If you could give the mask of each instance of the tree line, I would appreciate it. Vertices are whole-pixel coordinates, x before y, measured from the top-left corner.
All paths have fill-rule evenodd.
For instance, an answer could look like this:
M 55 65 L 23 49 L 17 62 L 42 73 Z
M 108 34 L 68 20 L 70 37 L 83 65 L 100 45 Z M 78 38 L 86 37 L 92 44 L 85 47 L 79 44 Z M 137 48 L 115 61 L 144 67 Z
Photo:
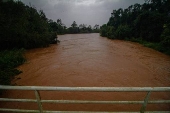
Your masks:
M 70 25 L 72 26 L 67 28 L 65 25 L 66 24 L 63 24 L 61 19 L 57 19 L 57 20 L 56 22 L 50 19 L 49 21 L 49 25 L 50 25 L 52 31 L 56 31 L 58 35 L 59 33 L 60 35 L 65 34 L 70 34 L 85 33 L 99 33 L 100 29 L 99 25 L 95 24 L 97 25 L 94 25 L 93 29 L 91 25 L 86 26 L 88 25 L 86 24 L 80 24 L 79 27 L 75 21 L 72 21 L 74 22 Z
M 16 67 L 24 63 L 26 59 L 25 58 L 23 54 L 25 50 L 21 48 L 29 49 L 39 47 L 45 47 L 52 43 L 56 37 L 54 30 L 52 31 L 47 18 L 46 18 L 45 14 L 42 10 L 38 11 L 34 7 L 25 5 L 21 2 L 19 1 L 7 0 L 9 1 L 0 0 L 0 84 L 3 85 L 10 85 L 11 81 L 14 77 L 16 75 L 22 72 L 18 70 L 17 71 Z
M 146 44 L 146 46 L 149 46 L 160 51 L 170 54 L 170 2 L 167 0 L 145 0 L 145 3 L 141 5 L 139 4 L 130 5 L 128 8 L 124 9 L 120 8 L 116 10 L 113 10 L 113 11 L 109 20 L 108 23 L 101 26 L 100 35 L 103 36 L 107 37 L 111 39 L 123 39 L 135 41 Z
M 35 7 L 24 5 L 21 1 L 17 1 L 9 0 L 7 2 L 3 2 L 3 0 L 0 0 L 0 32 L 0 50 L 10 49 L 15 48 L 24 48 L 29 49 L 39 47 L 45 47 L 52 43 L 57 36 L 55 35 L 58 34 L 63 34 L 86 33 L 90 33 L 99 32 L 99 25 L 96 24 L 93 29 L 90 24 L 88 27 L 86 24 L 81 24 L 78 26 L 75 21 L 72 23 L 71 27 L 68 28 L 63 24 L 61 19 L 57 19 L 57 21 L 56 22 L 52 20 L 47 18 L 43 10 L 38 11 Z
M 50 28 L 48 20 L 45 14 L 42 10 L 38 11 L 34 7 L 25 5 L 20 1 L 18 1 L 8 0 L 7 2 L 3 2 L 3 0 L 0 0 L 0 32 L 0 49 L 2 50 L 6 49 L 19 48 L 24 48 L 29 49 L 39 47 L 44 47 L 48 46 L 51 42 L 56 36 L 54 36 L 54 32 L 52 32 L 51 28 Z

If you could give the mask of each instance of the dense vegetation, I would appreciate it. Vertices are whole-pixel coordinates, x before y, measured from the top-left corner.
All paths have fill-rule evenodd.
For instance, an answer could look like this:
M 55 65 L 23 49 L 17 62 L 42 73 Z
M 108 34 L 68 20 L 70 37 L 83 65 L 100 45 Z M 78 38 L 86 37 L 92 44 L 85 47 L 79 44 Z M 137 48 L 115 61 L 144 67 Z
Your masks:
M 14 77 L 16 75 L 21 73 L 22 72 L 16 69 L 15 68 L 25 62 L 25 57 L 24 59 L 23 52 L 25 50 L 21 49 L 20 50 L 16 50 L 6 51 L 8 50 L 1 52 L 0 53 L 0 84 L 3 85 L 7 85 L 11 84 L 11 81 Z
M 15 2 L 11 0 L 12 1 L 4 2 L 0 2 L 0 27 L 0 48 L 1 50 L 5 49 L 20 48 L 24 48 L 28 49 L 38 47 L 44 47 L 49 45 L 52 37 L 51 36 L 52 32 L 50 32 L 50 27 L 48 23 L 48 20 L 42 10 L 38 11 L 34 8 L 33 7 L 25 6 L 22 2 L 18 1 Z
M 113 11 L 109 20 L 107 24 L 102 25 L 101 28 L 100 34 L 111 39 L 122 39 L 134 41 L 139 42 L 145 45 L 146 46 L 153 48 L 165 53 L 170 54 L 170 2 L 167 0 L 145 0 L 145 2 L 143 5 L 137 4 L 132 5 L 125 9 L 121 8 L 117 10 L 113 10 Z
M 7 85 L 9 85 L 13 76 L 22 72 L 14 68 L 20 65 L 25 61 L 23 54 L 24 50 L 21 48 L 29 49 L 37 47 L 45 47 L 49 45 L 49 44 L 53 42 L 54 38 L 56 38 L 55 32 L 57 32 L 50 27 L 49 22 L 44 13 L 42 10 L 38 11 L 34 8 L 33 7 L 24 5 L 22 2 L 18 1 L 14 2 L 13 0 L 7 1 L 9 2 L 4 2 L 0 0 L 0 50 L 0 84 Z
M 99 25 L 95 25 L 93 30 L 89 24 L 88 28 L 86 24 L 82 24 L 78 27 L 75 21 L 74 21 L 72 25 L 68 28 L 62 23 L 61 19 L 57 19 L 57 21 L 56 22 L 52 20 L 47 18 L 45 14 L 42 10 L 38 11 L 34 7 L 25 5 L 20 1 L 9 0 L 4 2 L 3 0 L 0 0 L 0 53 L 0 84 L 5 85 L 10 85 L 11 83 L 11 79 L 16 75 L 22 72 L 16 69 L 15 68 L 20 65 L 25 61 L 25 59 L 23 55 L 24 49 L 30 49 L 40 47 L 45 47 L 49 46 L 49 44 L 57 42 L 56 37 L 57 39 L 57 34 L 76 33 L 86 33 L 99 32 Z

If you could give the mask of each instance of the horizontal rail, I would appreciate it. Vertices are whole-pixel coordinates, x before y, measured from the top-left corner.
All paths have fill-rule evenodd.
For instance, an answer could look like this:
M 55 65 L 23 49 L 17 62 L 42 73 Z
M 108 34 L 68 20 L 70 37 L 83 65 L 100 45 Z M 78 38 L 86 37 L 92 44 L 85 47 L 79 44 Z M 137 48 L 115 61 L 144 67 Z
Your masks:
M 52 87 L 36 86 L 8 86 L 0 85 L 0 89 L 5 90 L 32 90 L 47 91 L 83 91 L 98 92 L 114 92 L 112 91 L 119 92 L 143 92 L 141 91 L 145 92 L 149 91 L 156 92 L 166 91 L 170 91 L 170 87 Z
M 30 110 L 18 109 L 0 108 L 0 111 L 18 112 L 31 113 L 38 113 L 36 112 L 45 113 L 145 113 L 170 113 L 170 111 L 153 111 L 147 112 L 145 111 L 147 104 L 169 104 L 170 102 L 170 100 L 149 100 L 149 99 L 151 92 L 170 92 L 170 87 L 60 87 L 34 86 L 8 86 L 0 85 L 0 90 L 23 90 L 34 91 L 35 93 L 36 99 L 22 99 L 4 98 L 0 98 L 0 101 L 4 102 L 33 102 L 38 104 L 38 106 L 39 110 Z M 81 100 L 42 100 L 39 91 L 67 91 L 88 92 L 147 92 L 147 94 L 143 101 L 107 101 Z M 101 112 L 93 111 L 95 112 L 87 111 L 44 111 L 42 105 L 42 103 L 50 103 L 69 104 L 142 104 L 142 108 L 141 108 L 140 112 Z
M 139 112 L 106 112 L 92 111 L 94 112 L 88 111 L 43 111 L 43 113 L 141 113 Z M 36 110 L 28 110 L 14 109 L 6 109 L 0 108 L 0 111 L 4 111 L 17 112 L 32 113 L 36 113 L 40 111 Z M 170 113 L 169 111 L 151 111 L 147 112 L 147 111 L 144 113 Z
M 39 102 L 46 103 L 54 103 L 67 104 L 65 103 L 72 104 L 141 104 L 145 101 L 97 101 L 85 100 L 87 101 L 81 100 L 42 100 Z M 37 102 L 37 100 L 33 99 L 14 99 L 4 98 L 0 98 L 0 101 L 13 102 Z M 154 101 L 148 101 L 148 104 L 160 104 L 164 103 L 166 104 L 170 103 L 170 100 L 158 100 Z

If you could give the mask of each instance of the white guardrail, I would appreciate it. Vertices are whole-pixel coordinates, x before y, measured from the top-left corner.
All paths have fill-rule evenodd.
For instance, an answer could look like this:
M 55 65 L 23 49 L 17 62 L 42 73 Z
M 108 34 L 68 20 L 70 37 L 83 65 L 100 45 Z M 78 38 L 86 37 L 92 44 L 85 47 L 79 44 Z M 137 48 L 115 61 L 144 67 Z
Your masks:
M 147 104 L 170 104 L 170 100 L 155 100 L 149 101 L 149 99 L 151 92 L 170 92 L 170 87 L 53 87 L 35 86 L 8 86 L 0 85 L 0 90 L 31 90 L 35 92 L 35 95 L 36 99 L 20 99 L 4 98 L 0 98 L 0 102 L 8 101 L 9 102 L 36 102 L 38 105 L 39 110 L 29 110 L 19 109 L 15 109 L 1 108 L 0 106 L 0 111 L 16 112 L 33 113 L 118 113 L 116 112 L 99 112 L 81 111 L 44 111 L 42 105 L 42 103 L 56 103 L 63 104 L 61 103 L 76 104 L 142 104 L 142 106 L 139 112 L 117 112 L 120 113 L 170 113 L 170 111 L 145 111 Z M 41 100 L 41 97 L 39 91 L 68 91 L 75 92 L 73 91 L 88 92 L 147 92 L 147 94 L 143 101 L 96 101 L 78 100 Z

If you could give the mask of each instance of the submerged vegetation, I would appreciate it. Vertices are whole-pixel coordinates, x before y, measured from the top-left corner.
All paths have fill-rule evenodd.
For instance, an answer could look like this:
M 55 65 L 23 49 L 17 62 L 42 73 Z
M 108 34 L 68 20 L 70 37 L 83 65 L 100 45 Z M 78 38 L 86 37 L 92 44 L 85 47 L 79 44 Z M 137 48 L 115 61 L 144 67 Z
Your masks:
M 148 47 L 150 47 L 167 54 L 170 54 L 170 2 L 167 0 L 145 0 L 145 2 L 143 5 L 137 4 L 132 5 L 125 9 L 121 8 L 117 10 L 113 10 L 113 11 L 109 20 L 108 23 L 101 26 L 100 35 L 112 39 L 118 39 L 129 40 L 141 43 Z

